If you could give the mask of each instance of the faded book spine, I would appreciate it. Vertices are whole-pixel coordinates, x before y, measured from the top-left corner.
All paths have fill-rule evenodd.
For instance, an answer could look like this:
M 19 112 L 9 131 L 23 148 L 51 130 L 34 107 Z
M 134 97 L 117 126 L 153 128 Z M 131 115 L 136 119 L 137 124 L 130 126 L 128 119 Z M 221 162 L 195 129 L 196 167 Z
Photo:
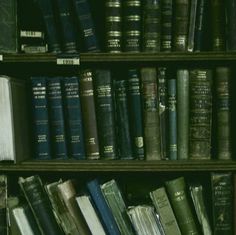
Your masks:
M 8 189 L 8 183 L 7 176 L 5 175 L 0 175 L 0 234 L 3 235 L 7 235 L 8 233 L 8 228 L 7 223 L 8 225 L 7 218 L 7 207 Z

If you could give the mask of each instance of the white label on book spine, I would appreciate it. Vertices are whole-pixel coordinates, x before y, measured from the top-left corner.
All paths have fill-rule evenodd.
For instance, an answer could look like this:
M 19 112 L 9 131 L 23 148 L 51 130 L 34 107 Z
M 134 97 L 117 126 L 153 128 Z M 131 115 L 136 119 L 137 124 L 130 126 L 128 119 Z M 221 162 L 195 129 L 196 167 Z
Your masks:
M 22 31 L 24 30 L 20 31 L 20 37 L 24 37 L 39 38 L 44 38 L 43 32 L 37 31 Z
M 0 61 L 3 61 L 3 55 L 0 55 Z
M 57 58 L 57 65 L 80 65 L 80 59 L 78 58 Z

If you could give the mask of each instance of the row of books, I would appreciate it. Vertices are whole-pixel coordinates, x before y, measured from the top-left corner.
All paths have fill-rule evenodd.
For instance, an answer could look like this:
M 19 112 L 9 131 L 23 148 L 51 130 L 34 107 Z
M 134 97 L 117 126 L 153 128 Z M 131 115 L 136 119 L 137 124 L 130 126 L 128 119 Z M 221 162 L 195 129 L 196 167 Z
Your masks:
M 234 185 L 232 173 L 211 173 L 211 203 L 205 204 L 209 199 L 205 189 L 201 183 L 186 182 L 185 177 L 180 177 L 165 181 L 163 185 L 156 186 L 154 190 L 146 192 L 149 199 L 146 203 L 127 205 L 126 199 L 116 180 L 112 179 L 103 183 L 96 179 L 88 181 L 83 185 L 79 186 L 80 190 L 76 190 L 77 182 L 71 179 L 65 181 L 61 180 L 49 183 L 43 183 L 40 177 L 36 175 L 27 178 L 19 177 L 18 181 L 23 195 L 13 196 L 7 190 L 7 178 L 4 174 L 0 176 L 0 189 L 1 193 L 0 204 L 1 220 L 0 231 L 2 235 L 6 235 L 8 229 L 11 235 L 29 235 L 34 234 L 57 235 L 61 234 L 74 235 L 80 234 L 101 235 L 174 235 L 202 234 L 204 235 L 217 234 L 233 234 L 234 227 L 233 222 L 236 212 L 233 207 L 234 193 Z M 210 215 L 209 210 L 212 210 L 212 219 Z

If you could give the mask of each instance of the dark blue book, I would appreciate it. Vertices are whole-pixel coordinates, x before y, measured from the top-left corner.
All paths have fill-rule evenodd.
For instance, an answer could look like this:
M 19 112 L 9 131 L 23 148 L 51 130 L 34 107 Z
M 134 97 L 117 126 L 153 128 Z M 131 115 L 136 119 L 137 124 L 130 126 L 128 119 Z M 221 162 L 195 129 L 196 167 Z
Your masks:
M 79 82 L 78 77 L 65 77 L 62 81 L 63 92 L 63 96 L 65 115 L 65 120 L 67 135 L 66 140 L 67 138 L 67 142 L 69 157 L 76 159 L 85 159 L 85 152 L 84 141 L 83 128 L 81 108 L 79 92 Z
M 63 111 L 62 95 L 61 84 L 61 77 L 55 77 L 51 78 L 48 78 L 48 84 L 47 82 L 48 90 L 48 95 L 49 113 L 51 141 L 52 152 L 53 158 L 58 159 L 63 159 L 67 158 L 67 150 L 65 134 L 64 116 Z
M 134 156 L 139 159 L 144 159 L 144 151 L 143 128 L 142 107 L 141 97 L 140 86 L 140 75 L 138 70 L 136 69 L 129 69 L 128 72 L 128 103 L 130 118 L 130 123 L 131 139 L 133 150 Z
M 101 190 L 100 184 L 99 183 L 97 179 L 95 179 L 88 182 L 87 183 L 87 187 L 92 199 L 95 206 L 97 210 L 102 223 L 108 235 L 120 235 L 120 232 L 117 225 L 114 217 L 107 203 Z
M 50 144 L 49 119 L 48 111 L 47 92 L 46 77 L 31 77 L 31 82 L 32 116 L 32 125 L 33 123 L 32 131 L 32 135 L 34 150 L 34 155 L 36 159 L 51 159 Z

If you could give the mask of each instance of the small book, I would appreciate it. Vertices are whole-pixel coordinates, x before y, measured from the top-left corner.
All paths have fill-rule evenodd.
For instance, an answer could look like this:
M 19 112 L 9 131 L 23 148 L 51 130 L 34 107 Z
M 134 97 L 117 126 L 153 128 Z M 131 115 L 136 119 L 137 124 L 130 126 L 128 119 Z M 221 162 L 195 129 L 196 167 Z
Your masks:
M 5 175 L 0 175 L 0 234 L 5 235 L 9 234 L 8 233 L 7 218 L 7 203 L 8 191 L 7 176 Z

